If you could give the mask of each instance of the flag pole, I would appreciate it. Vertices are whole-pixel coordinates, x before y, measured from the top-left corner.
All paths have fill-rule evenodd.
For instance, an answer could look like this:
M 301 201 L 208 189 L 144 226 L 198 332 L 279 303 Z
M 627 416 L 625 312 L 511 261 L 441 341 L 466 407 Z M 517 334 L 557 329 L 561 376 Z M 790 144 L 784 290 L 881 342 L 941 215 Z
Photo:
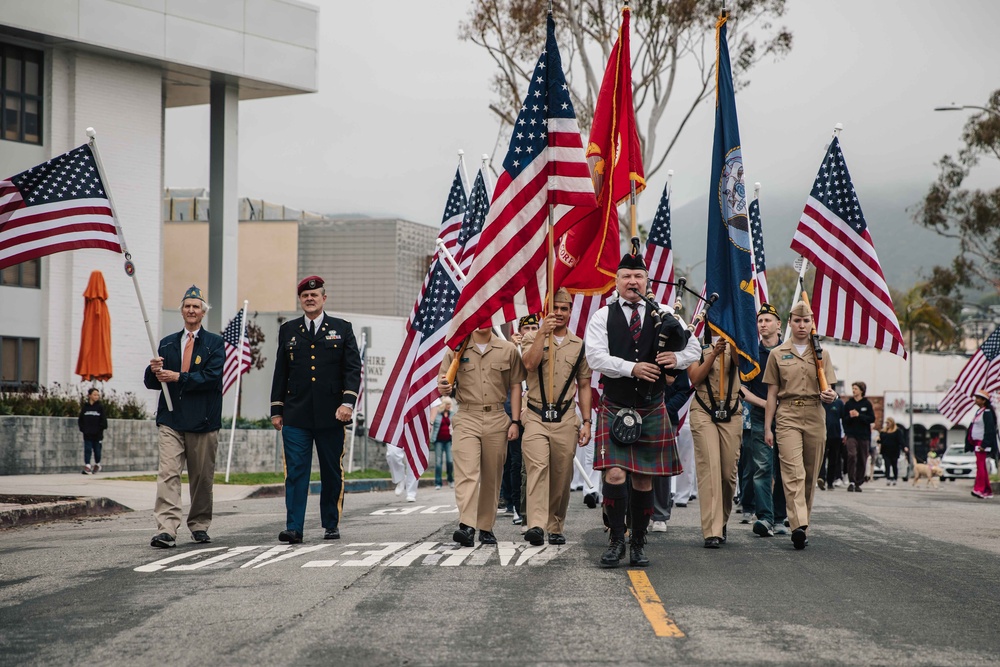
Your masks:
M 459 165 L 460 165 L 463 184 L 464 189 L 466 194 L 472 190 L 464 160 L 464 149 L 458 149 Z
M 751 237 L 750 250 L 752 270 L 751 282 L 754 286 L 754 295 L 756 308 L 759 312 L 761 305 L 761 297 L 759 291 L 759 285 L 757 285 L 756 272 L 757 274 L 757 259 L 755 253 L 755 247 L 752 236 L 752 223 L 751 226 Z M 754 187 L 754 200 L 759 201 L 759 197 L 761 189 L 761 182 L 755 182 Z M 761 237 L 762 235 L 762 225 L 761 227 Z
M 242 372 L 243 350 L 243 340 L 246 328 L 246 317 L 248 309 L 248 300 L 244 300 L 244 304 L 241 317 L 241 324 L 239 336 L 237 340 L 237 373 L 235 390 L 234 409 L 229 444 L 225 479 L 225 483 L 229 484 L 232 457 L 239 403 Z
M 552 313 L 554 308 L 554 293 L 555 289 L 554 278 L 554 204 L 548 203 L 548 245 L 547 262 L 548 282 L 549 286 L 546 307 L 546 315 Z M 555 396 L 555 382 L 554 378 L 555 354 L 554 333 L 549 333 L 548 338 L 549 351 L 548 378 L 548 394 L 549 406 L 543 406 L 548 414 L 550 405 L 557 410 L 554 402 Z
M 153 358 L 157 358 L 159 354 L 156 340 L 153 334 L 139 284 L 136 275 L 136 268 L 129 253 L 112 194 L 109 180 L 105 174 L 98 147 L 94 128 L 88 127 L 85 132 L 89 138 L 89 145 L 93 154 L 99 175 L 103 183 L 115 224 L 117 233 L 126 261 L 124 266 L 126 274 L 131 278 L 135 291 L 144 323 Z M 161 381 L 162 392 L 168 411 L 173 412 L 172 402 L 166 382 Z
M 491 176 L 489 166 L 490 155 L 483 153 L 482 158 L 481 171 L 484 177 L 484 184 L 486 187 L 489 198 L 492 198 L 493 185 L 491 181 Z
M 443 257 L 447 260 L 446 262 L 456 278 L 464 284 L 467 280 L 466 274 L 462 271 L 454 257 L 447 248 L 441 238 L 437 238 L 435 243 Z M 492 327 L 493 333 L 498 337 L 506 340 L 499 327 L 494 324 Z

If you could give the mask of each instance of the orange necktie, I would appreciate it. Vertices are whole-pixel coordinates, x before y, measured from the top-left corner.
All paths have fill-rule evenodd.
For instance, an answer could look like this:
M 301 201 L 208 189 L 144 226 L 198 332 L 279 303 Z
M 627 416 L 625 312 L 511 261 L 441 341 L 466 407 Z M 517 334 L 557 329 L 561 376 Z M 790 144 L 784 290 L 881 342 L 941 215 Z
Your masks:
M 189 331 L 187 334 L 187 340 L 183 352 L 181 372 L 189 372 L 191 365 L 194 341 L 194 337 Z

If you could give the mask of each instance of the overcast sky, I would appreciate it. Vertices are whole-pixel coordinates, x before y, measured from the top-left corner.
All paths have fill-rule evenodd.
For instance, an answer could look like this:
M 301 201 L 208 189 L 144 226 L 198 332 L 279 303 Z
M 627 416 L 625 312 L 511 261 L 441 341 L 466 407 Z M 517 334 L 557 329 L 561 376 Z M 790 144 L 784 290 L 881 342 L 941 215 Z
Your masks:
M 1000 3 L 995 0 L 841 0 L 823 3 L 789 0 L 786 16 L 778 21 L 793 31 L 794 47 L 786 59 L 762 62 L 752 71 L 750 86 L 736 95 L 748 189 L 759 180 L 769 265 L 793 259 L 788 244 L 835 123 L 843 123 L 842 146 L 862 205 L 871 200 L 902 218 L 936 176 L 935 160 L 955 149 L 968 112 L 933 112 L 933 107 L 950 103 L 984 105 L 990 93 L 1000 87 L 996 27 L 1000 22 Z M 317 2 L 320 7 L 319 93 L 245 102 L 240 105 L 239 194 L 318 212 L 393 216 L 438 225 L 460 148 L 465 150 L 469 174 L 474 174 L 482 153 L 493 153 L 499 127 L 488 107 L 493 63 L 482 49 L 458 39 L 458 26 L 470 4 L 467 0 L 383 0 L 377 3 Z M 170 187 L 208 187 L 208 107 L 169 109 L 166 116 L 166 185 Z M 674 206 L 706 211 L 714 118 L 713 99 L 702 103 L 666 165 L 674 171 Z M 666 175 L 665 168 L 652 177 L 639 202 L 640 221 L 652 218 Z M 978 183 L 995 184 L 1000 178 L 1000 167 L 992 164 L 977 177 Z M 867 216 L 877 247 L 895 241 L 879 234 L 879 221 Z M 678 105 L 666 115 L 660 137 L 672 134 Z M 699 212 L 673 225 L 705 225 Z M 703 246 L 677 251 L 704 255 Z M 507 146 L 502 146 L 494 163 L 498 169 Z

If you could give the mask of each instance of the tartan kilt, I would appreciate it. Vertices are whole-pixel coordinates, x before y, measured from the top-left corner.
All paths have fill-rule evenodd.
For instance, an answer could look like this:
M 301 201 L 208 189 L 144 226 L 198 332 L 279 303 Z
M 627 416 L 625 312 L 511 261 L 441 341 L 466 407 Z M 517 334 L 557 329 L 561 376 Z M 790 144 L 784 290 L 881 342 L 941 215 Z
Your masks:
M 611 423 L 617 411 L 626 406 L 618 405 L 602 397 L 598 405 L 598 422 L 595 443 L 595 453 L 594 470 L 601 470 L 617 467 L 631 472 L 654 476 L 675 476 L 683 472 L 678 453 L 675 434 L 662 401 L 648 407 L 635 408 L 642 420 L 641 436 L 633 445 L 624 446 L 616 443 L 610 433 Z

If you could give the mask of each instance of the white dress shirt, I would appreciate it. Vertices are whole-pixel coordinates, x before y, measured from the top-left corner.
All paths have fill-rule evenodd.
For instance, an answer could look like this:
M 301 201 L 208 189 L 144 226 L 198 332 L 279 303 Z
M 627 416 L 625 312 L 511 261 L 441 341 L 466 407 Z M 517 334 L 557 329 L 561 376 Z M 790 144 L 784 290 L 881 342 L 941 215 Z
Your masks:
M 604 306 L 597 311 L 588 323 L 585 339 L 587 361 L 593 370 L 609 378 L 631 377 L 635 362 L 611 355 L 609 351 L 607 330 L 608 306 Z M 699 360 L 701 356 L 701 346 L 697 338 L 692 335 L 684 349 L 675 353 L 677 362 L 676 367 L 679 370 L 685 369 L 692 363 Z M 640 301 L 637 310 L 642 325 L 645 321 L 646 303 Z M 629 301 L 619 297 L 627 320 L 631 317 L 631 307 L 625 305 Z M 663 306 L 664 310 L 668 311 L 673 318 L 675 312 L 668 306 Z M 686 328 L 686 323 L 680 319 L 681 326 Z

